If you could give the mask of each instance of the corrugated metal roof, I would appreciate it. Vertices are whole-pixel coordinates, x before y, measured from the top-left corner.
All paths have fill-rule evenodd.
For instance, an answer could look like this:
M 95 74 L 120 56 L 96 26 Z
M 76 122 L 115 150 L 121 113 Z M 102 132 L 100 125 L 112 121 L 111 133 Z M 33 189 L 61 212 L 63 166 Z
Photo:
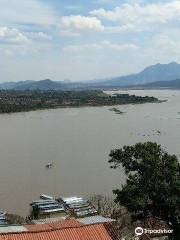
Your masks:
M 55 222 L 59 221 L 66 220 L 66 217 L 55 217 L 53 218 L 47 218 L 41 219 L 33 220 L 31 221 L 35 224 L 42 224 Z
M 58 230 L 38 232 L 33 232 L 5 234 L 0 234 L 0 240 L 41 240 L 92 240 L 120 240 L 121 238 L 117 233 L 117 232 L 113 226 L 112 224 L 110 227 L 110 224 L 106 225 L 102 224 L 95 224 L 93 225 L 84 225 L 79 227 L 71 228 L 67 228 Z
M 77 219 L 78 222 L 79 220 L 79 222 L 87 225 L 88 224 L 102 223 L 111 222 L 115 221 L 115 220 L 110 218 L 106 218 L 102 216 L 98 215 L 94 216 L 93 216 L 81 218 Z
M 23 226 L 19 225 L 16 226 L 16 225 L 13 226 L 12 224 L 11 226 L 9 225 L 5 226 L 0 226 L 0 233 L 6 233 L 11 232 L 9 233 L 16 232 L 24 232 L 28 230 Z

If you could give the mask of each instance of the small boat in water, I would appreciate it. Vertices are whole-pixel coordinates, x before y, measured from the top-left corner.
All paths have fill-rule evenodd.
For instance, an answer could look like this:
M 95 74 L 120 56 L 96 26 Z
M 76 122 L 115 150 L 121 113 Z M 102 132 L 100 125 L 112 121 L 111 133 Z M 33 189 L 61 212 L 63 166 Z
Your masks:
M 49 163 L 44 166 L 48 169 L 49 169 L 53 167 L 53 163 Z

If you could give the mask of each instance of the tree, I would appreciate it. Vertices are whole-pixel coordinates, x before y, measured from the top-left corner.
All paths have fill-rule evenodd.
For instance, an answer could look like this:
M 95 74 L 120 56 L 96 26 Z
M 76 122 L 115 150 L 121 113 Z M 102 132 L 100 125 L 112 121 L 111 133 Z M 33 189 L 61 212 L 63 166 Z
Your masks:
M 121 189 L 117 189 L 113 191 L 116 196 L 115 201 L 128 208 L 129 212 L 136 212 L 141 211 L 146 215 L 149 210 L 154 217 L 160 217 L 168 222 L 172 216 L 179 214 L 180 206 L 180 166 L 178 159 L 175 155 L 170 155 L 162 149 L 162 147 L 156 143 L 148 142 L 143 143 L 138 143 L 133 146 L 125 146 L 120 149 L 111 150 L 109 163 L 111 164 L 111 168 L 117 168 L 123 165 L 127 178 L 126 183 Z M 172 221 L 173 228 L 176 232 L 179 226 L 177 220 L 176 222 Z
M 39 217 L 40 210 L 38 206 L 36 205 L 34 206 L 33 206 L 31 215 L 33 219 L 38 219 Z
M 112 217 L 110 216 L 112 215 L 114 210 L 116 207 L 116 205 L 112 198 L 108 196 L 100 195 L 93 195 L 89 197 L 89 203 L 90 201 L 97 210 L 98 212 L 98 214 L 108 217 Z

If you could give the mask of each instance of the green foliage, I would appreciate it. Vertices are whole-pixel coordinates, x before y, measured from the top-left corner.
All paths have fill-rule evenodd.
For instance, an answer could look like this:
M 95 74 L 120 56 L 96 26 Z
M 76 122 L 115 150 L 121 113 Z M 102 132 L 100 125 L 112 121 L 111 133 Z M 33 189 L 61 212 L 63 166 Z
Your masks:
M 127 180 L 125 185 L 123 185 L 121 189 L 114 190 L 114 194 L 116 195 L 116 202 L 117 202 L 127 207 L 131 212 L 136 211 L 145 211 L 150 205 L 153 215 L 160 216 L 166 219 L 171 214 L 178 210 L 180 205 L 180 165 L 176 156 L 174 155 L 170 155 L 161 148 L 161 146 L 156 143 L 148 142 L 144 143 L 138 143 L 133 146 L 124 146 L 123 148 L 119 149 L 112 150 L 110 153 L 110 163 L 112 168 L 117 168 L 122 165 L 125 170 L 127 176 Z
M 96 90 L 72 91 L 58 91 L 50 90 L 46 91 L 34 90 L 19 91 L 11 90 L 0 90 L 0 113 L 6 113 L 26 111 L 44 109 L 49 108 L 66 107 L 71 106 L 69 107 L 92 106 L 102 106 L 107 105 L 107 106 L 123 104 L 135 103 L 158 102 L 158 99 L 151 97 L 143 97 L 125 94 L 117 94 L 113 96 L 106 94 L 102 91 Z
M 31 217 L 34 219 L 38 219 L 39 217 L 40 210 L 38 206 L 34 205 L 36 206 L 33 206 L 32 213 L 31 212 Z
M 7 214 L 6 216 L 8 224 L 25 224 L 25 219 L 22 217 L 18 215 L 14 214 Z

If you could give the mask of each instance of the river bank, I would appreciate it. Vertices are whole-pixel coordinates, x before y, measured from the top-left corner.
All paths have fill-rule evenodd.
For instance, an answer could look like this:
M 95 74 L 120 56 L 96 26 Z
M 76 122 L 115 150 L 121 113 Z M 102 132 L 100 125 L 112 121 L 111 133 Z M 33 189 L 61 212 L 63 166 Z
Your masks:
M 27 91 L 0 90 L 0 113 L 4 113 L 25 112 L 38 110 L 51 109 L 73 107 L 101 106 L 111 106 L 129 104 L 156 103 L 161 102 L 160 100 L 154 97 L 150 96 L 138 96 L 126 94 L 116 94 L 110 95 L 102 91 L 93 90 L 77 91 L 41 91 L 39 90 Z

